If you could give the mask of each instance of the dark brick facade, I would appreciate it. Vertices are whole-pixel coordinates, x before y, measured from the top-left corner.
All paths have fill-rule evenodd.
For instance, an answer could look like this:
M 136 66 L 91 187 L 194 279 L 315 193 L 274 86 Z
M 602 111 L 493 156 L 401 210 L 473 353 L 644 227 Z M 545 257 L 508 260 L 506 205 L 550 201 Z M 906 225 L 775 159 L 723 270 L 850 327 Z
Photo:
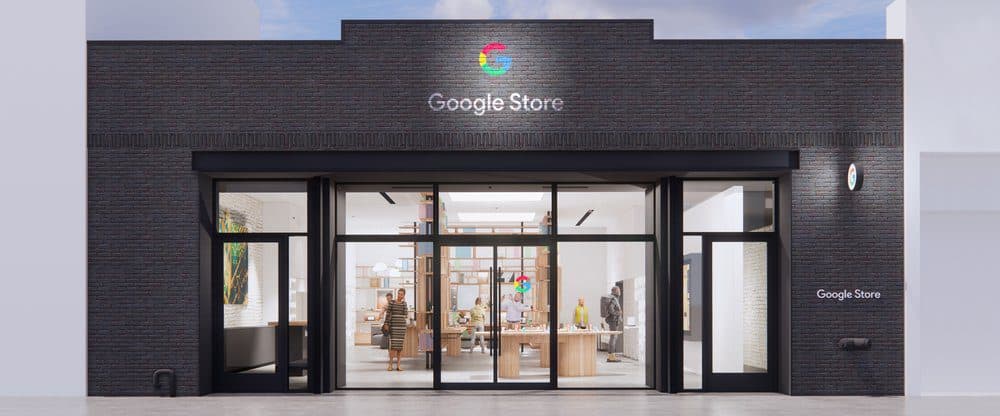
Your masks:
M 198 177 L 191 169 L 192 150 L 631 150 L 796 149 L 801 151 L 801 168 L 792 174 L 791 393 L 796 394 L 903 394 L 902 44 L 896 40 L 710 41 L 652 40 L 652 21 L 520 22 L 344 22 L 343 41 L 287 42 L 90 42 L 88 49 L 88 274 L 89 393 L 93 395 L 149 394 L 153 368 L 176 368 L 180 394 L 198 394 L 200 361 L 198 321 L 199 293 Z M 520 92 L 564 98 L 566 109 L 557 113 L 454 113 L 430 111 L 425 102 L 432 91 L 454 96 Z M 478 66 L 478 50 L 491 41 L 504 41 L 514 62 L 508 75 L 488 78 Z M 825 303 L 815 297 L 816 289 L 852 289 L 856 287 L 882 291 L 881 301 Z M 849 162 L 865 162 L 865 189 L 849 193 L 842 181 Z M 871 336 L 873 350 L 855 354 L 836 350 L 835 340 L 845 336 Z

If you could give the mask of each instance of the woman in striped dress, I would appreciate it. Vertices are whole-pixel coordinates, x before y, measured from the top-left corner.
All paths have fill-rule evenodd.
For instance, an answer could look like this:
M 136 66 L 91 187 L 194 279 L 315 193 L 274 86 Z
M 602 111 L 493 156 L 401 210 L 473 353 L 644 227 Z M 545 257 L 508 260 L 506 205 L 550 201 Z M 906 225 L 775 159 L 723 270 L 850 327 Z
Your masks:
M 387 370 L 392 371 L 392 363 L 394 357 L 396 361 L 396 371 L 403 371 L 400 366 L 400 358 L 406 335 L 408 311 L 407 304 L 405 300 L 406 289 L 400 288 L 397 292 L 397 297 L 395 301 L 390 303 L 387 308 L 388 312 L 386 320 L 389 327 L 389 364 Z

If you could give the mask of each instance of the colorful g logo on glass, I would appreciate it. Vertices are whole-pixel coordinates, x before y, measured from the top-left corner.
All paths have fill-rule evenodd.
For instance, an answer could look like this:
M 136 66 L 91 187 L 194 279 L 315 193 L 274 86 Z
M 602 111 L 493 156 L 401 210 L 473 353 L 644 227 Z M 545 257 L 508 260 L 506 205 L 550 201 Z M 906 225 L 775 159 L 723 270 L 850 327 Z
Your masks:
M 515 283 L 514 288 L 516 292 L 523 294 L 527 292 L 531 289 L 531 285 L 528 276 L 522 275 L 515 279 Z
M 479 63 L 484 72 L 491 76 L 497 76 L 502 75 L 507 72 L 510 67 L 512 61 L 511 56 L 499 54 L 495 56 L 493 64 L 489 63 L 488 56 L 492 51 L 504 51 L 507 47 L 503 44 L 498 42 L 494 42 L 486 45 L 481 51 L 479 55 Z

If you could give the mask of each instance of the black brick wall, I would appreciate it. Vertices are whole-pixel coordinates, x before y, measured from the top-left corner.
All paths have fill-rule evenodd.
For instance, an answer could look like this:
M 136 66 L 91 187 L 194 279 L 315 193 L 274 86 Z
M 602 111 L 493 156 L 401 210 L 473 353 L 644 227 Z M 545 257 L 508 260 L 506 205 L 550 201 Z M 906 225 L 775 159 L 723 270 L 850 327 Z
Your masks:
M 150 394 L 150 371 L 164 366 L 177 369 L 180 394 L 198 393 L 198 342 L 198 191 L 196 174 L 190 170 L 191 150 L 458 150 L 587 150 L 800 149 L 802 168 L 792 174 L 792 392 L 796 394 L 901 394 L 903 390 L 902 45 L 897 41 L 869 40 L 678 41 L 652 40 L 652 21 L 590 21 L 586 22 L 344 22 L 343 41 L 289 42 L 90 42 L 88 49 L 89 284 L 89 392 L 93 395 Z M 563 97 L 566 109 L 558 113 L 433 113 L 425 103 L 432 91 L 454 96 L 517 92 Z M 493 40 L 505 43 L 514 62 L 508 75 L 488 78 L 478 66 L 478 50 Z M 881 289 L 882 301 L 838 304 L 816 300 L 816 289 Z M 867 171 L 864 191 L 848 192 L 842 182 L 848 163 L 863 160 Z M 872 336 L 872 352 L 840 353 L 833 343 L 842 336 Z

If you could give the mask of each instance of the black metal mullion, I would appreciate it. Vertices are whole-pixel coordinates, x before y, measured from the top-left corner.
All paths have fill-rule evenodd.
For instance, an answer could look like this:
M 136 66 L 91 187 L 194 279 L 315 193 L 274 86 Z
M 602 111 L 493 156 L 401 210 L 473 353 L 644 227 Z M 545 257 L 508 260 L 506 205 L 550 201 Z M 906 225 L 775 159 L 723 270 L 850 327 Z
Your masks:
M 498 250 L 496 245 L 491 246 L 493 257 L 493 265 L 490 272 L 493 276 L 491 284 L 491 290 L 495 297 L 497 303 L 493 313 L 495 316 L 495 323 L 491 329 L 491 340 L 493 347 L 493 364 L 492 384 L 495 385 L 499 383 L 498 372 L 501 345 L 500 314 L 500 309 L 499 305 L 500 299 L 500 280 L 502 277 L 501 270 L 498 263 Z
M 352 243 L 379 242 L 428 242 L 437 241 L 434 235 L 423 235 L 415 234 L 411 235 L 407 234 L 399 235 L 369 235 L 367 234 L 363 235 L 339 234 L 335 236 L 337 242 Z
M 549 257 L 548 262 L 548 286 L 549 332 L 549 385 L 553 388 L 558 388 L 558 303 L 558 275 L 557 254 L 559 237 L 558 218 L 558 184 L 552 183 L 551 188 L 551 209 L 552 210 L 550 232 L 556 240 L 548 244 Z
M 712 328 L 712 320 L 713 316 L 712 311 L 712 278 L 714 270 L 712 266 L 713 238 L 702 238 L 702 353 L 702 391 L 712 391 L 714 384 L 714 378 L 712 364 L 712 349 L 713 345 Z
M 211 291 L 213 310 L 212 316 L 213 328 L 213 357 L 212 361 L 213 367 L 213 392 L 218 392 L 224 390 L 225 363 L 226 359 L 224 345 L 224 306 L 221 300 L 223 295 L 222 289 L 223 269 L 224 269 L 222 248 L 224 244 L 218 239 L 213 237 L 212 246 L 212 284 Z
M 280 391 L 289 391 L 288 383 L 289 367 L 289 298 L 289 240 L 286 238 L 278 242 L 278 311 L 279 315 L 276 330 L 276 370 Z
M 655 234 L 561 234 L 553 237 L 559 242 L 655 242 Z
M 431 286 L 433 302 L 433 313 L 429 314 L 433 320 L 431 327 L 433 332 L 433 349 L 432 353 L 433 385 L 435 389 L 441 389 L 441 332 L 440 323 L 443 312 L 441 298 L 442 294 L 441 281 L 441 260 L 442 246 L 438 238 L 440 234 L 440 189 L 436 183 L 432 186 L 433 198 L 433 221 L 431 234 L 434 238 L 433 243 L 433 269 Z

